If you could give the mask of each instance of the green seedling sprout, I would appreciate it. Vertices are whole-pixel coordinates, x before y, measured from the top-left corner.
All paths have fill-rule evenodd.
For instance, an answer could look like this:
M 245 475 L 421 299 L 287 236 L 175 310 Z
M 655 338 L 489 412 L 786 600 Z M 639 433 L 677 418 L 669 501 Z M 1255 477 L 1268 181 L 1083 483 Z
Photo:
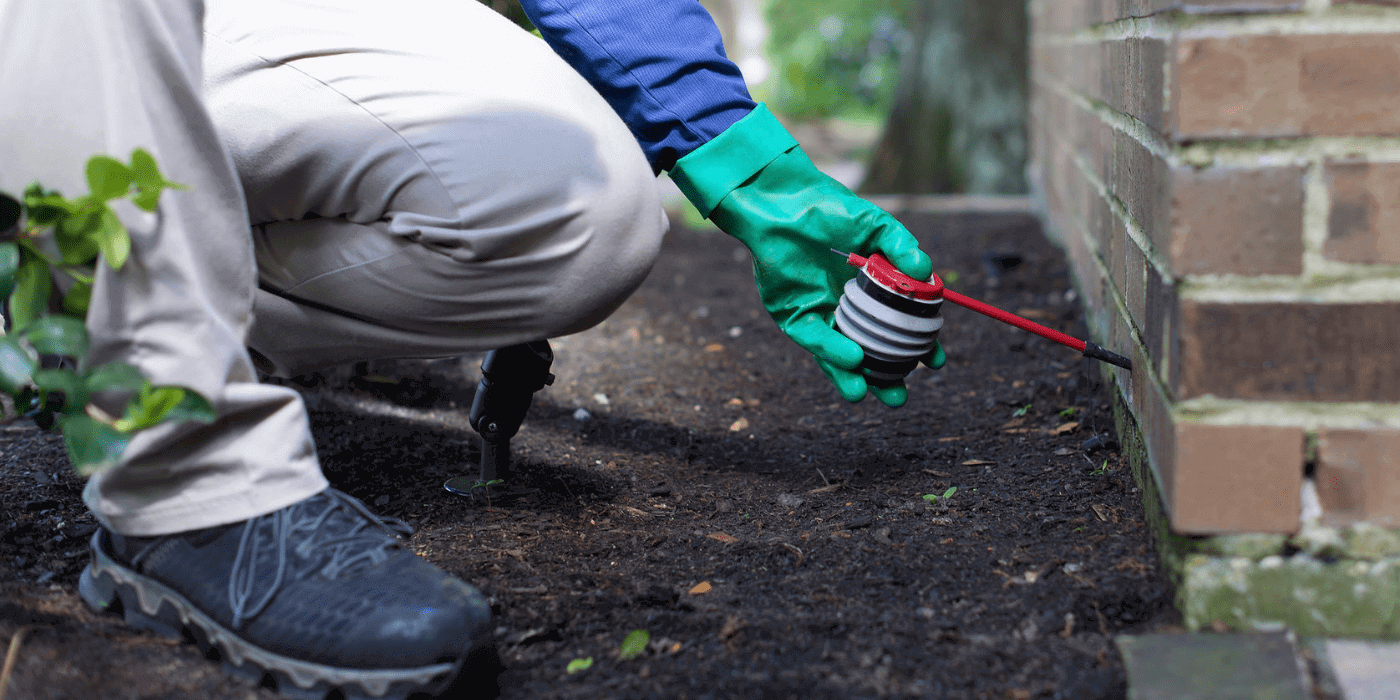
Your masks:
M 505 483 L 504 480 L 499 478 L 488 481 L 478 481 L 472 485 L 472 489 L 489 487 Z
M 1014 411 L 1012 415 L 1016 418 L 1022 417 L 1028 414 L 1032 407 L 1032 404 L 1029 403 L 1024 406 Z
M 1073 417 L 1076 411 L 1075 407 L 1069 407 L 1060 411 L 1058 415 L 1063 419 L 1068 419 Z
M 1090 473 L 1092 474 L 1090 475 L 1099 476 L 1106 474 L 1108 470 L 1107 459 L 1105 459 L 1099 468 Z
M 649 633 L 645 630 L 638 629 L 629 633 L 622 643 L 619 652 L 619 656 L 620 660 L 626 661 L 634 659 L 641 655 L 645 650 L 650 640 Z
M 589 670 L 593 665 L 594 661 L 592 657 L 577 658 L 570 661 L 566 668 L 566 672 L 570 675 Z
M 948 488 L 941 496 L 934 494 L 927 494 L 921 497 L 927 501 L 934 502 L 941 498 L 945 500 L 950 499 L 958 490 L 956 486 Z

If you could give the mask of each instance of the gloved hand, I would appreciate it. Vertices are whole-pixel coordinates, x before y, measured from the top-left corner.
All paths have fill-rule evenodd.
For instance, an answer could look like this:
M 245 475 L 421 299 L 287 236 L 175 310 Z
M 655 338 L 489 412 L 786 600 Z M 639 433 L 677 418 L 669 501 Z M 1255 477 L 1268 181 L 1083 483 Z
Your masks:
M 818 170 L 787 131 L 763 104 L 708 143 L 679 160 L 669 174 L 689 200 L 719 228 L 742 242 L 753 254 L 755 278 L 762 303 L 779 326 L 792 340 L 815 356 L 821 368 L 847 401 L 858 402 L 870 391 L 884 404 L 895 408 L 907 402 L 907 391 L 902 382 L 889 387 L 869 387 L 858 368 L 865 355 L 860 346 L 835 330 L 833 321 L 844 283 L 857 273 L 833 249 L 867 255 L 879 251 L 903 272 L 917 279 L 927 279 L 933 264 L 904 226 L 885 212 Z M 943 366 L 946 357 L 939 345 L 924 362 L 935 369 Z

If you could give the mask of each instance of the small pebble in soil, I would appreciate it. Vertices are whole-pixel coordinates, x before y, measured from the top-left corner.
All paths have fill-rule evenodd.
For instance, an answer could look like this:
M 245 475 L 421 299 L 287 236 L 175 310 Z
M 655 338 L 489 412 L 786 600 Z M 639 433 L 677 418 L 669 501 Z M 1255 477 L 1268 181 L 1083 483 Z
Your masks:
M 590 412 L 583 408 L 577 408 L 573 414 L 573 418 L 577 421 L 581 422 L 589 420 L 592 416 Z
M 795 495 L 786 493 L 782 493 L 777 496 L 776 501 L 778 505 L 787 508 L 796 508 L 804 503 L 805 499 Z

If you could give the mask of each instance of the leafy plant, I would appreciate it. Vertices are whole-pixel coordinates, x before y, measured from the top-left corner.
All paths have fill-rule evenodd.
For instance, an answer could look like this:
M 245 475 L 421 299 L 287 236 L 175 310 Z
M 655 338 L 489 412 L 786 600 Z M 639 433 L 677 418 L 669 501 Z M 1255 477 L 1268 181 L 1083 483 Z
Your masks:
M 1098 476 L 1105 475 L 1109 471 L 1106 458 L 1098 468 L 1091 472 L 1091 475 Z
M 1017 409 L 1013 412 L 1012 417 L 1017 418 L 1022 417 L 1028 414 L 1032 407 L 1032 404 L 1029 403 Z
M 570 675 L 588 670 L 593 666 L 594 661 L 592 657 L 577 658 L 570 661 L 566 668 L 566 672 Z
M 901 56 L 912 46 L 912 38 L 901 20 L 907 13 L 909 0 L 806 0 L 802 2 L 768 3 L 766 13 L 770 31 L 767 54 L 774 66 L 770 102 L 778 112 L 800 119 L 822 119 L 832 117 L 867 119 L 883 116 L 892 100 Z
M 99 259 L 116 271 L 130 258 L 131 237 L 108 203 L 123 197 L 145 211 L 155 212 L 160 195 L 166 190 L 185 188 L 164 178 L 150 153 L 137 148 L 127 164 L 107 156 L 93 156 L 85 166 L 89 193 L 71 200 L 37 182 L 26 188 L 20 201 L 0 191 L 0 298 L 7 298 L 8 333 L 0 337 L 0 391 L 12 399 L 15 413 L 7 419 L 31 418 L 43 429 L 61 431 L 72 464 L 85 475 L 117 462 L 133 434 L 167 421 L 211 422 L 216 416 L 208 400 L 185 387 L 152 385 L 134 366 L 118 362 L 88 367 L 90 341 L 84 323 Z M 128 396 L 122 415 L 112 416 L 91 401 L 97 395 Z
M 504 483 L 504 480 L 499 478 L 486 481 L 479 480 L 472 485 L 471 489 L 486 488 Z
M 950 499 L 958 490 L 956 486 L 949 487 L 941 496 L 934 494 L 927 494 L 921 497 L 927 501 L 934 502 L 941 498 L 945 500 Z
M 622 643 L 619 652 L 619 658 L 624 661 L 635 659 L 644 652 L 650 640 L 649 634 L 646 630 L 638 629 L 629 633 Z
M 1076 411 L 1075 407 L 1069 407 L 1059 411 L 1058 415 L 1063 419 L 1068 419 L 1073 417 Z

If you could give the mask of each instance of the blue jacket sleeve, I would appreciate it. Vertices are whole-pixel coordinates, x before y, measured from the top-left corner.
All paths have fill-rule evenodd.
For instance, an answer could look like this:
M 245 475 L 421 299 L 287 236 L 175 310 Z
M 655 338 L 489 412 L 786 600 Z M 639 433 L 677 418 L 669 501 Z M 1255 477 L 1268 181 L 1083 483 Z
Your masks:
M 736 65 L 726 57 L 717 26 L 698 0 L 521 0 L 521 5 L 549 45 L 595 87 L 632 130 L 655 171 L 669 170 L 677 160 L 721 133 L 756 107 Z

